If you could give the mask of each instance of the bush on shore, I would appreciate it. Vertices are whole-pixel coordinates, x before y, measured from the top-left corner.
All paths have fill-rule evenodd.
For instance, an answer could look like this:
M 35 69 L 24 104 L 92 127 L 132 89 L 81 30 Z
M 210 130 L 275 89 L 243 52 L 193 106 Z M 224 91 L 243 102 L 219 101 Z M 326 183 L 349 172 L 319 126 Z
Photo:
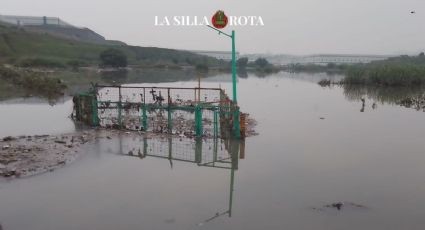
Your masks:
M 126 54 L 122 51 L 117 49 L 111 48 L 109 49 L 107 49 L 101 52 L 100 56 L 99 56 L 101 64 L 99 64 L 103 67 L 115 67 L 113 68 L 126 67 L 127 65 L 127 58 Z
M 18 87 L 22 88 L 35 95 L 36 95 L 48 98 L 52 98 L 59 95 L 62 95 L 66 85 L 60 81 L 56 79 L 45 76 L 38 73 L 29 72 L 21 73 L 9 68 L 0 67 L 0 79 L 10 83 Z
M 61 62 L 57 60 L 52 59 L 40 58 L 24 58 L 26 59 L 22 59 L 18 64 L 18 66 L 23 67 L 32 67 L 51 68 L 64 68 L 67 66 Z
M 425 56 L 423 52 L 417 56 L 410 56 L 402 55 L 404 56 L 390 58 L 386 60 L 373 62 L 365 64 L 354 65 L 347 69 L 345 78 L 343 81 L 344 84 L 356 84 L 373 85 L 396 86 L 402 86 L 425 85 Z
M 394 63 L 392 64 L 385 64 L 375 65 L 377 64 L 362 66 L 354 66 L 348 69 L 346 73 L 346 76 L 343 80 L 344 84 L 368 84 L 373 85 L 396 86 L 403 86 L 418 85 L 425 84 L 425 65 L 419 65 L 404 63 L 406 64 Z

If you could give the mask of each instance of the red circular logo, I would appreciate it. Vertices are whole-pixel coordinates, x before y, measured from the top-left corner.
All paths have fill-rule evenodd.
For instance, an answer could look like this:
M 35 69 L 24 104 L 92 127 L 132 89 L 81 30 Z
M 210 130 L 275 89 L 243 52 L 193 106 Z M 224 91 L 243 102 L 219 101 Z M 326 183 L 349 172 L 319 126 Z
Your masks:
M 213 15 L 212 19 L 212 23 L 215 28 L 220 29 L 224 28 L 227 24 L 228 23 L 228 19 L 224 12 L 225 11 L 219 10 Z

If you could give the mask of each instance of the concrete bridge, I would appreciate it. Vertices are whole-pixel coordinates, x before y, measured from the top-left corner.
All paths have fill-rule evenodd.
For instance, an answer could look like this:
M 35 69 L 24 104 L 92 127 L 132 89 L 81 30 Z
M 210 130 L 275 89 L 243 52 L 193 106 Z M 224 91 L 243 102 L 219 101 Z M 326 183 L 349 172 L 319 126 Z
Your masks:
M 331 63 L 340 64 L 347 64 L 364 63 L 368 63 L 374 61 L 384 60 L 394 56 L 384 55 L 342 55 L 324 54 L 320 54 L 318 55 L 312 55 L 301 57 L 298 61 L 298 63 L 303 64 L 327 64 Z

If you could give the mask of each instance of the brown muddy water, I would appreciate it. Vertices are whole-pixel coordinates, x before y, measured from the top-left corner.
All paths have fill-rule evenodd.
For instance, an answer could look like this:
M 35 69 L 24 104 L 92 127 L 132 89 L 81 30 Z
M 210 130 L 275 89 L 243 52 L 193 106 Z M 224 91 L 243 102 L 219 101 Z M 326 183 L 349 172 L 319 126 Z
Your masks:
M 260 135 L 245 140 L 245 156 L 237 161 L 237 168 L 206 167 L 200 164 L 169 159 L 161 146 L 172 141 L 176 156 L 189 157 L 197 145 L 178 140 L 150 139 L 149 151 L 163 156 L 130 157 L 128 153 L 132 148 L 136 151 L 143 138 L 123 135 L 112 139 L 100 139 L 86 147 L 86 153 L 74 163 L 53 172 L 22 179 L 0 181 L 0 222 L 4 230 L 101 229 L 105 230 L 126 229 L 228 229 L 236 230 L 257 229 L 425 229 L 425 113 L 395 105 L 398 98 L 417 91 L 388 90 L 334 87 L 322 88 L 317 83 L 325 75 L 314 75 L 281 73 L 264 78 L 250 76 L 238 80 L 239 105 L 259 122 L 256 130 Z M 68 117 L 72 104 L 69 100 L 53 106 L 25 101 L 9 101 L 0 104 L 0 136 L 28 134 L 47 134 L 73 131 L 75 127 Z M 230 88 L 229 75 L 205 79 L 201 86 Z M 160 85 L 191 87 L 196 86 L 197 82 L 174 82 Z M 211 143 L 203 142 L 202 159 L 209 158 Z M 344 202 L 342 209 L 338 210 L 330 204 Z M 364 107 L 360 98 L 365 98 Z

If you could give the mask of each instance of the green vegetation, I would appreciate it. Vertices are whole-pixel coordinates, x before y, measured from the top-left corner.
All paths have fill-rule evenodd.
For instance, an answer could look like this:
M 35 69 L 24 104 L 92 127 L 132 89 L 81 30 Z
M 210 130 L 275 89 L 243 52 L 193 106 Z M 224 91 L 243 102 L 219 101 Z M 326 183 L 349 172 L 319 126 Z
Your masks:
M 15 70 L 8 68 L 0 67 L 0 81 L 10 85 L 18 90 L 24 90 L 27 94 L 35 96 L 43 97 L 49 99 L 55 98 L 59 95 L 63 95 L 64 90 L 66 87 L 62 82 L 56 79 L 47 77 L 39 73 L 29 72 L 28 71 L 22 72 L 24 71 L 19 72 Z
M 74 68 L 74 70 L 79 68 L 80 67 L 86 67 L 89 65 L 86 62 L 78 60 L 71 60 L 67 62 L 66 65 L 70 66 L 73 70 Z
M 259 58 L 257 59 L 256 59 L 254 63 L 257 67 L 262 68 L 264 68 L 270 65 L 270 63 L 264 58 Z
M 258 73 L 256 74 L 262 75 L 266 74 L 273 73 L 280 71 L 280 69 L 267 61 L 267 59 L 263 58 L 259 58 L 252 62 L 248 63 L 248 67 L 252 68 Z
M 101 52 L 100 57 L 101 66 L 106 67 L 126 67 L 127 65 L 127 56 L 120 50 L 112 48 L 111 48 Z
M 197 64 L 195 67 L 195 69 L 199 72 L 204 72 L 202 73 L 208 72 L 209 69 L 207 65 L 205 64 Z
M 241 69 L 245 69 L 248 64 L 248 58 L 244 57 L 243 58 L 239 58 L 236 62 L 237 67 Z
M 54 59 L 38 58 L 26 58 L 19 61 L 18 66 L 23 67 L 35 67 L 54 68 L 63 68 L 67 67 L 61 62 Z
M 347 69 L 346 76 L 343 83 L 346 84 L 380 85 L 389 86 L 404 86 L 421 85 L 425 84 L 425 57 L 422 52 L 420 55 L 415 57 L 409 56 L 403 56 L 392 58 L 382 61 L 378 61 L 367 64 L 355 65 Z
M 343 73 L 349 66 L 345 64 L 341 64 L 329 63 L 326 65 L 306 64 L 307 65 L 297 64 L 288 65 L 287 70 L 291 72 L 300 72 L 317 73 L 321 72 L 332 73 Z
M 34 63 L 34 59 L 41 59 L 41 63 L 46 64 L 45 60 L 48 60 L 48 65 L 55 63 L 61 65 L 75 67 L 76 60 L 85 65 L 91 65 L 96 66 L 100 64 L 99 55 L 105 50 L 112 48 L 119 50 L 125 54 L 129 65 L 148 67 L 159 65 L 165 67 L 179 65 L 186 65 L 195 66 L 198 64 L 204 64 L 210 66 L 220 66 L 225 64 L 225 62 L 213 58 L 195 54 L 187 51 L 183 51 L 152 47 L 142 47 L 123 45 L 105 45 L 88 43 L 60 38 L 45 34 L 30 32 L 20 28 L 10 26 L 0 25 L 0 62 L 19 65 L 23 62 L 28 64 L 27 59 L 31 59 L 30 64 Z M 34 64 L 41 65 L 39 60 Z

